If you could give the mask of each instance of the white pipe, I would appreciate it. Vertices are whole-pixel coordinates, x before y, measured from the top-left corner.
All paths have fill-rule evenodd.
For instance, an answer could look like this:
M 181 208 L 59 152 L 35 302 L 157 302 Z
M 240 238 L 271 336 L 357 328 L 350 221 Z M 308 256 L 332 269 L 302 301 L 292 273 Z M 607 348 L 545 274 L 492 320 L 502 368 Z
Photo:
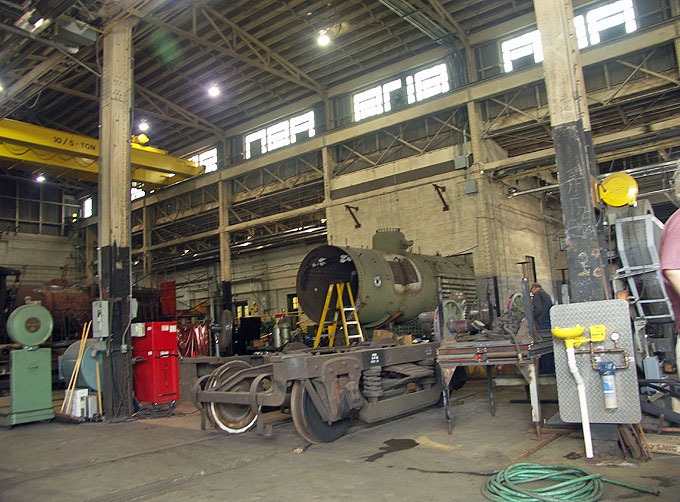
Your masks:
M 577 385 L 582 425 L 586 456 L 588 458 L 593 458 L 593 450 L 590 425 L 584 381 L 579 372 L 576 362 L 574 347 L 566 347 L 566 351 L 569 369 L 572 374 Z

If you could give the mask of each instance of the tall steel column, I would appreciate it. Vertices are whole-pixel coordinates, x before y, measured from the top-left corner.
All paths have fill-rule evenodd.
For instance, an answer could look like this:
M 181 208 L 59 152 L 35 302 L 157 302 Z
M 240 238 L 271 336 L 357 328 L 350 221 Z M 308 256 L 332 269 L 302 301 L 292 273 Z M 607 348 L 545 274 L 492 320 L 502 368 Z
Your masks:
M 229 224 L 229 211 L 232 205 L 232 190 L 231 181 L 227 180 L 219 180 L 218 185 L 219 215 L 219 221 L 220 231 L 219 235 L 220 247 L 220 268 L 223 309 L 231 310 L 232 306 L 232 289 L 231 285 L 232 275 L 232 268 L 230 242 L 230 234 L 226 229 Z
M 548 97 L 548 103 L 559 178 L 563 221 L 566 235 L 571 297 L 572 301 L 591 301 L 607 299 L 612 296 L 602 233 L 598 229 L 598 219 L 593 200 L 594 177 L 597 173 L 582 70 L 573 21 L 574 14 L 571 0 L 533 0 L 538 27 L 540 31 L 544 55 L 543 68 Z
M 131 228 L 131 202 L 130 198 L 131 180 L 131 129 L 130 125 L 132 88 L 132 27 L 134 23 L 132 19 L 116 24 L 103 38 L 103 68 L 101 82 L 99 184 L 99 242 L 100 284 L 102 296 L 109 301 L 110 327 L 103 367 L 102 390 L 104 416 L 108 419 L 130 416 L 133 410 L 130 322 L 131 276 L 130 260 Z
M 153 214 L 154 212 L 152 207 L 146 205 L 146 200 L 142 212 L 142 217 L 143 221 L 142 226 L 142 236 L 143 240 L 142 251 L 143 279 L 144 287 L 149 288 L 153 287 L 152 265 L 151 252 L 149 249 L 152 243 Z

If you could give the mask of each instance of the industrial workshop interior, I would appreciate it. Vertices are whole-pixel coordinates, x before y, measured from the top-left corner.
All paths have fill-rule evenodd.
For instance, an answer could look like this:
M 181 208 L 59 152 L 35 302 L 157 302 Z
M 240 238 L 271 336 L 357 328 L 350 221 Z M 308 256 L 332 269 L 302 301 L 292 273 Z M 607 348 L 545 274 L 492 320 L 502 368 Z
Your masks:
M 680 500 L 680 0 L 0 0 L 0 501 L 515 501 Z

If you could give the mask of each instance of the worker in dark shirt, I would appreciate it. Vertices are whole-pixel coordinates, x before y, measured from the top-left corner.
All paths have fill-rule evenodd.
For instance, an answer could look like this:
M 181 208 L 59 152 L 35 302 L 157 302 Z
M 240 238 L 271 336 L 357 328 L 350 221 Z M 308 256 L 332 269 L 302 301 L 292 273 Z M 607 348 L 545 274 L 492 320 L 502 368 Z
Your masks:
M 552 301 L 549 294 L 543 290 L 540 284 L 534 283 L 532 286 L 530 291 L 532 295 L 532 309 L 534 320 L 537 325 L 539 330 L 547 330 L 551 329 L 549 311 L 552 306 Z

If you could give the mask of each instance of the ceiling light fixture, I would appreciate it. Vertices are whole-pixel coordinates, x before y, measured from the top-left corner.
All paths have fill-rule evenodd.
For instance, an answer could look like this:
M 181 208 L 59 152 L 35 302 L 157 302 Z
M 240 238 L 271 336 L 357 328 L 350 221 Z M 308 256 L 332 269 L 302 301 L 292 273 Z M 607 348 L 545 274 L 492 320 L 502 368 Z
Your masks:
M 41 173 L 36 176 L 35 181 L 41 183 L 45 181 L 46 180 L 45 176 Z
M 149 129 L 149 125 L 145 119 L 142 119 L 138 126 L 138 129 L 143 132 L 145 132 Z
M 215 84 L 211 84 L 211 85 L 208 90 L 208 93 L 210 97 L 216 97 L 220 95 L 220 91 L 219 87 Z
M 330 44 L 331 40 L 327 32 L 327 30 L 323 29 L 318 31 L 319 37 L 318 35 L 317 41 L 318 45 L 324 47 Z

